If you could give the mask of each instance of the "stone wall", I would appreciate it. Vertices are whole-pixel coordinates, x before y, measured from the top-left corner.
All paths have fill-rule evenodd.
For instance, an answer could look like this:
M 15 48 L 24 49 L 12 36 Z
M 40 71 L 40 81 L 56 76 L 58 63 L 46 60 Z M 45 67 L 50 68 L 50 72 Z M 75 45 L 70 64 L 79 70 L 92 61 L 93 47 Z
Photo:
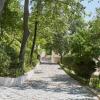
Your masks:
M 54 52 L 52 50 L 51 62 L 54 63 L 59 63 L 60 61 L 60 56 Z

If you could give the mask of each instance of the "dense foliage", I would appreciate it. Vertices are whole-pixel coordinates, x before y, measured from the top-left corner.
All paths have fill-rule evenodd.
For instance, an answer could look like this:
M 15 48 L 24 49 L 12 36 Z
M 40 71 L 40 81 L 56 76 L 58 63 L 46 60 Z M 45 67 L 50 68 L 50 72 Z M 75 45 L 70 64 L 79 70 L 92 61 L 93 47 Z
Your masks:
M 34 56 L 35 55 L 33 58 L 35 59 L 32 61 L 32 65 L 30 65 L 28 59 L 29 61 L 29 55 L 31 48 L 30 46 L 27 46 L 25 57 L 25 62 L 23 67 L 20 67 L 19 64 L 19 55 L 21 43 L 22 38 L 22 34 L 20 33 L 24 32 L 22 30 L 22 25 L 23 21 L 22 18 L 23 14 L 23 10 L 22 9 L 19 1 L 13 0 L 6 0 L 6 2 L 3 10 L 1 15 L 0 16 L 0 76 L 5 76 L 16 77 L 21 75 L 27 71 L 28 71 L 36 65 L 37 61 L 37 56 L 35 52 Z M 30 40 L 29 42 L 31 42 Z
M 100 18 L 99 14 L 98 16 L 97 14 L 97 18 L 91 22 L 86 26 L 81 29 L 77 30 L 79 31 L 74 34 L 70 35 L 69 36 L 69 50 L 68 55 L 67 53 L 63 60 L 64 65 L 68 65 L 68 67 L 70 70 L 74 70 L 75 73 L 82 77 L 86 78 L 90 78 L 93 72 L 95 71 L 96 67 L 100 67 L 96 64 L 97 60 L 99 64 L 100 60 L 99 62 L 100 48 L 100 40 L 99 36 L 100 36 L 99 32 L 100 32 L 99 28 L 100 22 L 99 24 Z

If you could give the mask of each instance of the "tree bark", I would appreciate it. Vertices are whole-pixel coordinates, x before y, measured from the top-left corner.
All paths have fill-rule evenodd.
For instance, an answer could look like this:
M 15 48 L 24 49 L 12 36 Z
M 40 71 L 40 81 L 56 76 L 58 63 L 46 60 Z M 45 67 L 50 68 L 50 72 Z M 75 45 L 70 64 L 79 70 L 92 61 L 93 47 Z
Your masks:
M 6 0 L 0 0 L 0 15 L 3 9 L 4 5 L 4 4 Z
M 61 64 L 62 64 L 63 56 L 64 55 L 60 54 L 61 58 L 60 59 Z
M 2 19 L 2 15 L 0 16 L 1 18 L 0 29 L 0 34 L 2 37 L 3 33 L 3 28 Z
M 23 21 L 24 19 L 23 25 L 23 29 L 24 31 L 22 41 L 20 50 L 19 59 L 20 67 L 22 67 L 24 63 L 25 50 L 27 41 L 30 33 L 28 28 L 28 24 L 29 10 L 29 0 L 25 0 L 24 5 L 24 12 Z
M 9 0 L 8 1 L 6 0 L 0 0 L 0 36 L 4 35 L 3 34 L 3 19 L 4 21 L 3 16 L 5 15 L 3 15 L 6 11 L 7 6 L 8 7 Z
M 37 2 L 37 10 L 36 15 L 35 22 L 34 35 L 33 42 L 31 50 L 30 59 L 30 65 L 32 63 L 32 59 L 35 46 L 36 42 L 37 35 L 37 31 L 38 23 L 40 22 L 37 21 L 40 14 L 42 10 L 42 7 L 41 2 L 43 1 L 39 0 Z
M 31 50 L 30 59 L 30 65 L 32 62 L 32 58 L 35 46 L 36 43 L 37 33 L 38 22 L 36 21 L 35 20 L 35 24 L 34 35 L 33 42 Z

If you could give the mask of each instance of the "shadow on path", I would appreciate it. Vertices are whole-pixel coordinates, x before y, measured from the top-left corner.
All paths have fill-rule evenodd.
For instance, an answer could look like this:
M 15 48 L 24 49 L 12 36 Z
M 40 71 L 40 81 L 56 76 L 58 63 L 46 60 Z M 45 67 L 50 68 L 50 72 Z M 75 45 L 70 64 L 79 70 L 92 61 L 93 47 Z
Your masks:
M 55 75 L 54 77 L 50 77 L 51 81 L 48 82 L 48 81 L 41 80 L 34 80 L 30 82 L 30 83 L 25 86 L 23 86 L 17 89 L 22 90 L 33 88 L 31 89 L 41 90 L 47 92 L 53 92 L 60 93 L 64 92 L 66 94 L 75 95 L 79 95 L 87 97 L 93 97 L 93 95 L 90 91 L 86 92 L 86 89 L 84 87 L 77 85 L 79 84 L 75 81 L 73 79 L 72 81 L 70 77 L 66 77 L 66 75 Z M 45 79 L 46 80 L 46 78 L 49 78 L 47 77 L 44 77 Z M 73 100 L 75 100 L 74 98 Z M 89 100 L 88 98 L 87 100 Z M 91 98 L 90 100 L 92 100 Z
M 63 100 L 96 100 L 98 99 L 93 99 L 94 95 L 83 86 L 80 86 L 79 83 L 64 73 L 60 68 L 56 66 L 55 70 L 53 69 L 55 66 L 56 65 L 52 65 L 52 67 L 50 63 L 50 65 L 48 64 L 44 66 L 44 64 L 40 65 L 42 67 L 41 69 L 37 69 L 35 72 L 36 78 L 38 76 L 39 79 L 34 79 L 34 77 L 33 80 L 28 82 L 29 83 L 22 85 L 24 86 L 19 87 L 15 88 L 17 87 L 12 87 L 17 89 L 20 90 L 27 90 L 32 89 L 38 91 L 36 90 L 42 91 L 46 93 L 52 93 L 54 95 L 55 93 L 55 95 L 59 94 L 63 95 L 62 94 L 66 97 L 66 95 L 70 96 L 66 99 L 60 99 Z M 46 71 L 44 70 L 49 71 L 53 71 L 53 73 L 44 72 Z M 77 98 L 72 98 L 75 97 Z M 50 100 L 52 100 L 51 98 Z M 56 100 L 58 100 L 57 98 Z M 45 74 L 47 75 L 44 75 Z M 35 77 L 34 75 L 33 78 L 34 76 Z

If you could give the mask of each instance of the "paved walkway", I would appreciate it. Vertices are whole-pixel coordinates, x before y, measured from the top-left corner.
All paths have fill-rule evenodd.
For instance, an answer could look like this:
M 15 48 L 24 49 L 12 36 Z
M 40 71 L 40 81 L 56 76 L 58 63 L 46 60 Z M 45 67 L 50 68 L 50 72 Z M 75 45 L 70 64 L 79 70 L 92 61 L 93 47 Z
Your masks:
M 35 73 L 33 77 L 32 81 L 28 82 L 29 83 L 25 84 L 21 87 L 9 87 L 11 88 L 3 87 L 1 85 L 0 90 L 0 100 L 100 100 L 89 91 L 84 87 L 79 85 L 79 83 L 67 75 L 66 75 L 64 71 L 60 69 L 61 68 L 57 65 L 42 64 L 41 66 L 40 64 L 38 68 L 35 68 Z

